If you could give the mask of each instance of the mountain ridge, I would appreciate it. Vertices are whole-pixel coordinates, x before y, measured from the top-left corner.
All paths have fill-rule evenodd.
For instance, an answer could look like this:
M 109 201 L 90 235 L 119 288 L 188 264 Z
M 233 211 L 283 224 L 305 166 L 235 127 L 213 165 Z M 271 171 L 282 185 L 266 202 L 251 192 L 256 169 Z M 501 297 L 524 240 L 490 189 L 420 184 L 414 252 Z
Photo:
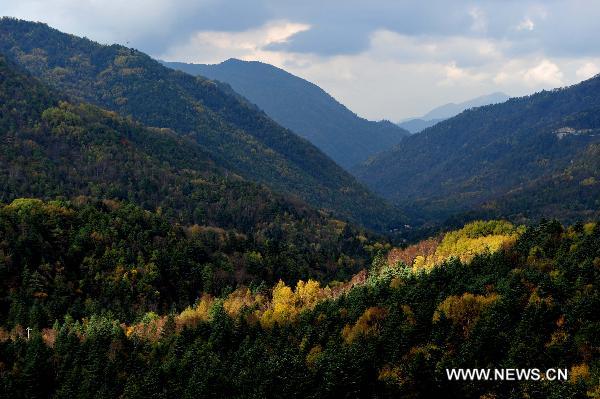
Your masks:
M 571 194 L 560 198 L 544 190 L 529 190 L 528 200 L 524 202 L 512 201 L 505 216 L 529 219 L 544 216 L 569 220 L 576 215 L 590 215 L 596 206 L 593 198 L 598 190 L 598 185 L 567 185 L 570 164 L 584 153 L 595 153 L 592 148 L 600 139 L 593 131 L 600 126 L 593 110 L 600 106 L 600 78 L 594 78 L 569 87 L 536 93 L 529 96 L 513 98 L 503 103 L 470 109 L 407 138 L 393 149 L 374 157 L 355 170 L 360 179 L 381 195 L 405 207 L 411 206 L 442 218 L 454 212 L 477 211 L 496 212 L 508 208 L 501 204 L 505 195 L 521 192 L 532 181 L 545 181 L 553 176 L 564 176 L 563 183 L 557 184 Z M 578 169 L 588 174 L 580 179 L 594 178 L 598 174 L 591 168 L 586 167 Z M 564 200 L 572 201 L 576 212 L 568 217 Z M 573 126 L 587 134 L 568 134 L 577 131 Z M 552 209 L 545 216 L 541 209 Z
M 69 103 L 63 95 L 24 72 L 0 54 L 0 208 L 22 210 L 18 212 L 51 224 L 53 217 L 40 215 L 57 212 L 70 219 L 70 210 L 85 208 L 94 212 L 120 214 L 112 224 L 111 234 L 122 227 L 118 218 L 135 221 L 135 240 L 147 238 L 155 248 L 161 248 L 164 238 L 154 240 L 158 231 L 167 228 L 178 235 L 180 240 L 193 237 L 201 239 L 183 251 L 190 260 L 213 263 L 210 274 L 217 273 L 222 285 L 283 279 L 291 281 L 311 275 L 320 278 L 346 277 L 355 272 L 368 256 L 365 247 L 375 236 L 365 230 L 333 218 L 297 199 L 281 195 L 264 186 L 231 174 L 213 164 L 196 142 L 166 129 L 149 128 L 117 114 L 86 103 Z M 82 240 L 103 244 L 104 236 L 87 228 L 76 232 Z M 180 262 L 179 255 L 173 254 L 166 264 Z M 186 270 L 197 279 L 206 280 L 195 271 Z M 0 226 L 5 227 L 12 221 L 0 218 Z M 0 247 L 0 258 L 4 259 L 4 242 Z M 84 211 L 80 221 L 89 224 Z M 193 300 L 193 289 L 184 296 Z M 137 252 L 140 248 L 135 245 L 127 251 Z M 192 286 L 199 290 L 198 282 L 191 282 Z M 109 261 L 115 266 L 123 261 Z M 208 281 L 205 288 L 214 286 Z
M 348 169 L 377 152 L 392 147 L 409 133 L 386 120 L 376 122 L 370 121 L 360 117 L 343 105 L 317 85 L 272 65 L 256 61 L 244 61 L 232 58 L 217 64 L 193 64 L 161 61 L 165 65 L 195 75 L 205 76 L 210 79 L 223 81 L 266 112 L 274 120 L 312 142 L 342 166 Z
M 75 99 L 88 102 L 132 117 L 149 126 L 172 129 L 179 134 L 195 139 L 216 164 L 250 180 L 265 184 L 277 191 L 296 196 L 316 207 L 331 211 L 339 217 L 377 229 L 384 229 L 389 220 L 399 218 L 396 210 L 371 193 L 308 141 L 283 128 L 247 102 L 225 91 L 214 82 L 169 69 L 140 51 L 117 45 L 101 45 L 86 39 L 63 33 L 44 24 L 4 18 L 0 21 L 0 51 L 37 77 Z

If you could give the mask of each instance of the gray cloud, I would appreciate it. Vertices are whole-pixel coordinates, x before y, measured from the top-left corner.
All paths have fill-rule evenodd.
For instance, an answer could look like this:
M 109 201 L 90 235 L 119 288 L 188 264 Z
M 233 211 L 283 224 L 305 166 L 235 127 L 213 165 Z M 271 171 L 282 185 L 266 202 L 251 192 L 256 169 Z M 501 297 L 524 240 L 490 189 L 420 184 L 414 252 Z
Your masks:
M 357 53 L 368 48 L 368 36 L 380 28 L 411 36 L 465 36 L 509 41 L 513 42 L 515 53 L 542 49 L 548 56 L 577 55 L 595 56 L 600 54 L 600 47 L 594 43 L 600 35 L 600 4 L 592 0 L 558 1 L 440 1 L 376 1 L 362 2 L 330 1 L 323 5 L 321 1 L 306 0 L 298 3 L 303 5 L 289 6 L 284 2 L 272 12 L 278 16 L 300 16 L 302 22 L 311 24 L 313 28 L 294 37 L 287 43 L 278 47 L 289 51 L 306 52 L 328 55 Z M 530 23 L 528 30 L 524 22 Z
M 293 37 L 288 43 L 278 46 L 278 48 L 296 52 L 308 52 L 324 55 L 355 54 L 368 49 L 370 35 L 377 30 L 384 29 L 408 35 L 438 35 L 461 34 L 469 31 L 472 21 L 466 7 L 448 7 L 449 2 L 435 0 L 427 3 L 416 1 L 387 1 L 375 0 L 367 2 L 362 1 L 331 1 L 325 2 L 309 0 L 290 5 L 284 2 L 275 9 L 275 14 L 281 16 L 300 16 L 300 21 L 310 24 L 313 28 L 309 31 L 303 32 Z
M 375 31 L 384 29 L 407 35 L 484 37 L 497 40 L 515 40 L 515 50 L 525 51 L 527 43 L 552 55 L 576 54 L 599 55 L 600 49 L 593 41 L 600 35 L 600 6 L 594 0 L 548 1 L 497 1 L 441 0 L 419 1 L 373 0 L 368 1 L 348 0 L 306 0 L 302 1 L 278 0 L 175 0 L 119 1 L 109 0 L 99 3 L 88 0 L 49 0 L 42 2 L 31 0 L 10 0 L 0 5 L 1 14 L 46 20 L 82 30 L 86 27 L 105 39 L 117 41 L 131 35 L 135 45 L 153 53 L 161 53 L 198 31 L 242 31 L 258 27 L 271 20 L 283 19 L 312 25 L 312 29 L 297 35 L 286 43 L 271 47 L 280 51 L 304 52 L 325 55 L 356 54 L 368 48 L 370 35 Z M 532 30 L 517 30 L 517 26 L 526 19 L 533 23 Z M 102 20 L 102 16 L 112 17 L 115 21 Z
M 523 51 L 528 43 L 531 48 L 542 49 L 550 55 L 571 54 L 600 55 L 600 47 L 594 45 L 592 39 L 600 34 L 600 5 L 592 0 L 558 1 L 451 1 L 388 1 L 376 0 L 367 2 L 361 1 L 326 1 L 306 0 L 302 2 L 277 2 L 270 5 L 271 17 L 289 18 L 313 25 L 312 30 L 297 35 L 284 45 L 277 47 L 288 51 L 307 52 L 328 55 L 359 53 L 368 47 L 368 38 L 375 30 L 384 29 L 407 35 L 483 37 L 496 40 L 512 40 L 516 42 L 516 50 Z M 531 23 L 531 31 L 519 27 L 525 20 Z

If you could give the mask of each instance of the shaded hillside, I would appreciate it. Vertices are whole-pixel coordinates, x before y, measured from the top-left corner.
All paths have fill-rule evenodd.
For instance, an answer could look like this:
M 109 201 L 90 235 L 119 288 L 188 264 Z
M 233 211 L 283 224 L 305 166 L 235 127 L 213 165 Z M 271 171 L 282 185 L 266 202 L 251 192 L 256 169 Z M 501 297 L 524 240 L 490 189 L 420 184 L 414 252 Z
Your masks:
M 193 299 L 199 288 L 219 291 L 230 284 L 272 282 L 282 278 L 290 281 L 310 276 L 327 280 L 347 277 L 358 270 L 369 257 L 368 247 L 375 241 L 365 232 L 311 208 L 303 202 L 274 193 L 264 186 L 229 175 L 214 166 L 196 142 L 165 129 L 148 128 L 92 105 L 81 103 L 75 105 L 65 101 L 31 77 L 22 73 L 0 55 L 0 203 L 11 203 L 0 216 L 0 267 L 23 267 L 55 260 L 57 269 L 69 263 L 77 267 L 97 256 L 107 265 L 128 264 L 135 268 L 140 259 L 166 269 L 160 273 L 167 273 L 185 258 L 185 274 L 170 275 L 163 284 L 172 284 L 180 279 L 192 280 L 180 300 Z M 65 256 L 58 261 L 43 249 L 49 246 L 66 244 L 64 239 L 73 245 L 60 250 Z M 32 248 L 27 261 L 11 254 L 20 247 Z M 45 205 L 39 199 L 24 200 L 19 197 L 33 197 L 56 201 Z M 94 255 L 78 256 L 90 246 L 95 248 Z M 66 217 L 65 224 L 53 226 L 56 217 Z M 44 224 L 33 229 L 23 227 L 36 221 Z M 172 249 L 157 258 L 171 240 Z M 161 302 L 166 310 L 169 306 L 164 297 Z M 120 237 L 113 244 L 108 237 Z
M 387 121 L 373 122 L 359 117 L 337 101 L 318 86 L 272 65 L 259 62 L 250 62 L 233 59 L 215 65 L 191 64 L 172 62 L 163 62 L 168 66 L 195 75 L 199 75 L 228 83 L 232 88 L 262 109 L 274 120 L 310 141 L 343 167 L 349 168 L 365 160 L 375 153 L 388 149 L 399 142 L 408 133 Z
M 422 211 L 426 215 L 443 218 L 454 212 L 473 210 L 525 219 L 541 217 L 557 217 L 569 220 L 597 213 L 600 184 L 596 184 L 598 169 L 591 168 L 597 153 L 595 145 L 600 142 L 600 124 L 597 111 L 600 104 L 600 76 L 571 87 L 538 93 L 530 96 L 511 99 L 505 103 L 472 109 L 407 138 L 391 151 L 378 155 L 357 169 L 357 176 L 374 190 L 397 203 L 416 207 L 415 217 Z
M 299 197 L 317 207 L 333 211 L 337 216 L 380 229 L 396 216 L 395 211 L 381 200 L 371 194 L 352 177 L 306 140 L 281 127 L 248 103 L 222 89 L 212 81 L 175 71 L 162 65 L 141 52 L 116 45 L 106 46 L 52 29 L 46 25 L 4 18 L 0 22 L 0 51 L 37 77 L 75 99 L 87 101 L 132 117 L 147 125 L 160 128 L 169 128 L 196 141 L 214 164 L 251 180 L 267 184 L 274 190 Z
M 0 200 L 6 202 L 22 196 L 49 198 L 88 195 L 100 198 L 128 199 L 150 209 L 162 208 L 176 220 L 189 223 L 212 224 L 239 228 L 250 227 L 259 220 L 262 207 L 255 201 L 261 198 L 267 203 L 285 205 L 283 198 L 272 194 L 265 188 L 238 178 L 228 178 L 209 160 L 207 155 L 194 141 L 178 136 L 167 129 L 149 129 L 115 114 L 84 103 L 75 105 L 61 100 L 61 96 L 48 89 L 33 78 L 22 73 L 0 56 L 2 114 L 1 173 L 2 189 L 0 193 Z M 241 214 L 248 214 L 249 224 L 245 224 Z M 218 203 L 229 199 L 227 207 Z M 235 202 L 246 210 L 236 209 Z M 267 216 L 273 210 L 266 210 L 263 216 Z

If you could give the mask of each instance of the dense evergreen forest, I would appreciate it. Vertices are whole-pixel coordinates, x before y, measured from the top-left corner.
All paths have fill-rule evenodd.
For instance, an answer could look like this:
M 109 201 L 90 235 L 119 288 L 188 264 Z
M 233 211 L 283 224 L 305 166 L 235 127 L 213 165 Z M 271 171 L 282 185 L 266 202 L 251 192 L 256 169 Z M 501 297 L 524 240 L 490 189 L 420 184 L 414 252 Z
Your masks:
M 52 203 L 20 201 L 3 208 L 2 227 L 2 291 L 10 294 L 2 302 L 4 318 L 0 332 L 0 383 L 4 397 L 124 398 L 211 397 L 433 397 L 540 398 L 597 397 L 599 392 L 600 304 L 600 225 L 593 223 L 566 228 L 550 220 L 529 228 L 517 228 L 505 222 L 478 222 L 438 238 L 376 256 L 371 267 L 344 283 L 321 285 L 316 279 L 289 284 L 239 286 L 216 295 L 205 293 L 193 300 L 194 294 L 216 282 L 205 271 L 187 263 L 208 251 L 207 232 L 196 232 L 187 237 L 160 237 L 160 229 L 141 224 L 145 217 L 132 209 L 101 211 L 90 205 L 76 210 Z M 569 381 L 449 382 L 444 369 L 459 367 L 568 368 Z M 108 227 L 112 212 L 121 217 L 119 227 Z M 85 219 L 90 224 L 75 228 L 73 219 Z M 145 244 L 138 248 L 123 233 Z M 64 234 L 65 225 L 74 226 L 71 234 Z M 28 341 L 25 326 L 34 326 Z M 52 217 L 42 217 L 41 212 L 52 212 Z

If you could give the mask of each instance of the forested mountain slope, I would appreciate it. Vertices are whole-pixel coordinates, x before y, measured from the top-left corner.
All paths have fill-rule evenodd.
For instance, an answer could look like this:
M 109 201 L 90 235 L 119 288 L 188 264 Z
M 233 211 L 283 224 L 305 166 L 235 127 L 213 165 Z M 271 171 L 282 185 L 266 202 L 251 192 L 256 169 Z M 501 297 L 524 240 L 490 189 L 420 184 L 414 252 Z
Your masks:
M 267 184 L 276 191 L 297 196 L 315 206 L 333 211 L 337 216 L 378 228 L 396 218 L 396 212 L 384 202 L 370 193 L 352 177 L 306 140 L 281 127 L 243 99 L 222 89 L 214 82 L 170 69 L 138 51 L 117 45 L 106 46 L 75 36 L 62 33 L 43 24 L 4 18 L 0 21 L 0 51 L 34 75 L 72 98 L 89 102 L 134 118 L 147 125 L 159 128 L 167 128 L 197 141 L 214 164 L 251 180 Z
M 511 99 L 505 103 L 472 109 L 407 138 L 392 150 L 375 156 L 355 171 L 360 179 L 377 192 L 399 204 L 414 206 L 426 215 L 446 216 L 453 212 L 473 210 L 518 218 L 558 217 L 567 220 L 590 216 L 599 210 L 600 185 L 596 183 L 599 171 L 591 165 L 597 164 L 597 146 L 600 141 L 600 122 L 598 115 L 600 104 L 600 76 L 573 86 Z
M 2 115 L 0 126 L 3 139 L 0 145 L 2 152 L 0 178 L 2 182 L 0 200 L 7 202 L 22 196 L 49 198 L 61 197 L 68 198 L 78 195 L 90 195 L 100 198 L 115 198 L 133 201 L 149 209 L 163 208 L 175 220 L 189 223 L 214 224 L 242 229 L 253 226 L 260 217 L 261 208 L 255 200 L 262 197 L 266 203 L 284 205 L 283 198 L 256 184 L 244 181 L 238 177 L 228 178 L 211 162 L 207 155 L 194 141 L 178 136 L 167 129 L 149 129 L 115 114 L 84 103 L 75 105 L 61 99 L 60 95 L 18 70 L 16 66 L 0 56 Z M 219 203 L 218 196 L 229 199 L 229 223 L 225 218 L 215 219 L 217 215 L 223 216 L 227 208 Z M 248 206 L 247 210 L 238 215 L 234 200 L 243 193 L 247 203 L 237 202 L 240 207 Z M 240 215 L 248 214 L 250 223 L 246 225 Z M 210 209 L 210 203 L 223 209 Z
M 212 65 L 171 62 L 163 62 L 168 66 L 195 75 L 199 75 L 228 83 L 236 91 L 258 106 L 277 122 L 310 141 L 343 167 L 350 168 L 365 160 L 375 153 L 388 149 L 399 142 L 408 132 L 387 121 L 374 122 L 361 118 L 341 104 L 321 88 L 314 84 L 271 65 L 260 62 L 251 62 L 234 59 L 230 59 L 219 64 Z
M 15 247 L 32 245 L 32 260 L 25 263 L 50 262 L 50 256 L 42 249 L 63 240 L 73 240 L 71 249 L 64 247 L 65 257 L 58 263 L 77 266 L 84 258 L 65 254 L 71 250 L 79 253 L 88 244 L 105 248 L 107 237 L 120 237 L 116 247 L 128 244 L 111 255 L 104 249 L 95 254 L 109 264 L 135 262 L 159 264 L 153 251 L 164 251 L 164 242 L 187 242 L 188 247 L 179 247 L 162 260 L 159 267 L 170 267 L 186 259 L 186 278 L 195 280 L 189 288 L 219 291 L 230 284 L 272 282 L 281 278 L 291 281 L 309 276 L 326 280 L 347 277 L 360 268 L 370 256 L 367 247 L 376 243 L 365 232 L 310 207 L 303 202 L 273 192 L 264 186 L 228 174 L 215 166 L 196 142 L 165 129 L 148 128 L 89 104 L 72 104 L 0 56 L 0 203 L 13 203 L 8 208 L 22 213 L 19 217 L 51 224 L 56 216 L 69 219 L 52 231 L 42 232 L 43 227 L 24 230 L 14 225 L 0 234 L 0 263 L 5 267 L 25 267 L 23 259 L 10 255 Z M 20 196 L 59 201 L 44 207 L 38 199 L 23 200 Z M 11 217 L 2 214 L 0 224 L 6 228 L 11 224 Z M 28 241 L 40 234 L 45 243 L 38 246 Z M 18 244 L 6 241 L 7 234 L 23 238 Z M 170 276 L 167 285 L 184 276 Z M 182 299 L 196 294 L 188 290 Z
M 10 309 L 0 321 L 0 394 L 11 397 L 113 398 L 183 397 L 272 398 L 401 398 L 510 398 L 555 399 L 597 397 L 599 386 L 600 224 L 577 224 L 567 228 L 553 221 L 526 228 L 503 222 L 478 222 L 435 239 L 376 258 L 368 272 L 364 271 L 345 284 L 326 286 L 312 280 L 290 285 L 280 282 L 270 287 L 241 287 L 217 296 L 204 294 L 188 307 L 182 308 L 196 280 L 187 278 L 190 257 L 179 256 L 176 264 L 164 267 L 170 254 L 178 251 L 179 234 L 168 234 L 164 242 L 138 233 L 147 222 L 157 228 L 161 220 L 129 209 L 109 211 L 87 206 L 81 208 L 22 201 L 0 208 L 0 231 L 8 244 L 0 248 L 0 255 L 29 265 L 23 268 L 0 262 L 0 292 L 11 293 L 1 299 L 2 307 Z M 450 381 L 446 369 L 539 369 L 540 377 L 548 368 L 567 370 L 568 380 L 535 379 Z M 148 263 L 143 251 L 134 263 L 135 254 L 118 244 L 125 238 L 156 254 Z M 112 245 L 124 252 L 125 266 L 108 263 L 102 250 Z M 45 247 L 43 262 L 34 257 L 25 244 Z M 92 226 L 102 240 L 79 233 L 62 238 L 60 233 L 84 231 Z M 163 304 L 176 291 L 178 304 L 165 312 Z M 199 235 L 186 238 L 185 245 L 198 245 Z M 123 220 L 116 228 L 109 228 L 113 220 Z M 31 326 L 31 338 L 27 340 L 25 326 Z M 153 232 L 160 237 L 167 231 L 158 229 Z

